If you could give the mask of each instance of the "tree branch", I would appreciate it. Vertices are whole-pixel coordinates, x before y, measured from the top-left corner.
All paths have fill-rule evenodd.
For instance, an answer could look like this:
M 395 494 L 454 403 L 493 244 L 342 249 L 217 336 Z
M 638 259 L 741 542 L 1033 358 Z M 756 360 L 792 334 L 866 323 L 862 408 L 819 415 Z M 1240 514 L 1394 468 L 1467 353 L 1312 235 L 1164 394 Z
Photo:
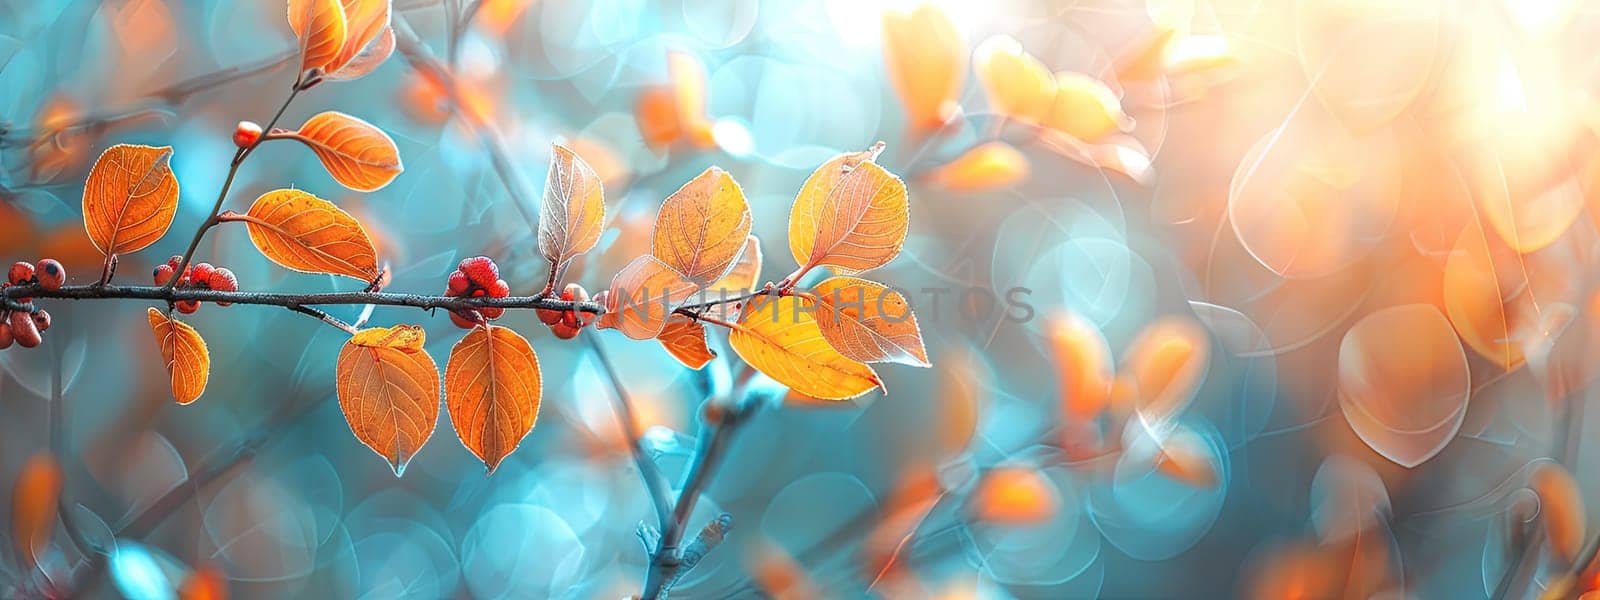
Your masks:
M 603 351 L 594 332 L 587 332 L 584 338 L 614 388 L 617 415 L 635 463 L 645 484 L 657 516 L 657 527 L 665 529 L 671 520 L 671 511 L 667 481 L 654 462 L 644 454 L 642 444 L 643 438 L 638 426 L 631 400 L 628 396 L 617 370 Z
M 30 304 L 16 302 L 18 298 L 40 298 L 82 300 L 128 299 L 174 302 L 190 300 L 205 302 L 224 302 L 239 304 L 278 306 L 327 320 L 320 312 L 305 308 L 311 306 L 338 305 L 362 305 L 403 306 L 429 310 L 436 309 L 475 309 L 489 307 L 512 309 L 539 309 L 604 314 L 604 307 L 594 302 L 569 301 L 543 296 L 478 297 L 466 298 L 385 292 L 284 293 L 240 291 L 224 291 L 196 288 L 168 288 L 156 286 L 76 285 L 51 290 L 32 284 L 8 287 L 0 292 L 8 309 L 32 312 L 34 307 Z

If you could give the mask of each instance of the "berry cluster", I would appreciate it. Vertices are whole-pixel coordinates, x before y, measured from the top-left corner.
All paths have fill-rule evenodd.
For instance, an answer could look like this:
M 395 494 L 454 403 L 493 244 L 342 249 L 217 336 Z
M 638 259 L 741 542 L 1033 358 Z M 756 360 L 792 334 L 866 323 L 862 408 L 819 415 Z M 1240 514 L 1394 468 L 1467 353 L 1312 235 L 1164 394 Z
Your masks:
M 238 290 L 238 281 L 233 272 L 227 268 L 217 267 L 205 262 L 188 265 L 174 287 L 183 288 L 197 288 L 231 292 Z M 156 285 L 165 285 L 172 277 L 178 266 L 183 260 L 181 256 L 172 256 L 167 262 L 155 268 L 153 278 Z M 174 303 L 175 309 L 185 314 L 192 314 L 199 309 L 199 300 L 181 300 Z M 229 302 L 216 302 L 220 306 L 230 306 Z
M 482 256 L 464 259 L 460 262 L 457 269 L 449 275 L 445 294 L 450 297 L 467 298 L 489 297 L 494 298 L 503 298 L 510 295 L 509 284 L 499 277 L 498 267 L 491 258 Z M 498 319 L 504 313 L 504 308 L 496 307 L 484 307 L 477 309 L 460 309 L 451 311 L 452 322 L 459 327 L 469 329 L 488 320 Z
M 6 310 L 0 313 L 0 349 L 8 348 L 14 343 L 26 348 L 37 347 L 42 341 L 42 332 L 48 329 L 51 323 L 49 312 L 36 308 L 32 313 L 20 310 Z M 7 280 L 0 284 L 0 289 L 16 285 L 37 285 L 46 290 L 58 289 L 65 281 L 66 273 L 64 267 L 55 259 L 42 259 L 35 264 L 26 262 L 16 262 L 9 269 Z M 14 300 L 20 304 L 31 304 L 32 297 L 19 297 Z
M 579 311 L 571 310 L 562 311 L 545 309 L 537 309 L 536 311 L 540 320 L 551 328 L 552 332 L 560 339 L 570 339 L 576 336 L 580 330 L 591 322 L 593 315 Z M 577 283 L 568 283 L 559 296 L 560 300 L 582 302 L 589 301 L 590 297 L 587 291 Z

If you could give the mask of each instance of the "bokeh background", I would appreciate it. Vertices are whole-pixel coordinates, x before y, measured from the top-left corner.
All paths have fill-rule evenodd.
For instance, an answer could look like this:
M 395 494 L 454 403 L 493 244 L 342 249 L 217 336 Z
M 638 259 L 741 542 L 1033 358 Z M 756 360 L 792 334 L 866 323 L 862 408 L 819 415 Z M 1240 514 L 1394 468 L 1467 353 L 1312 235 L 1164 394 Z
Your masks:
M 934 368 L 880 367 L 890 394 L 824 406 L 760 386 L 761 409 L 741 434 L 690 523 L 732 514 L 732 534 L 677 586 L 673 597 L 1533 597 L 1582 569 L 1593 548 L 1579 495 L 1600 493 L 1587 438 L 1600 340 L 1597 126 L 1600 6 L 1581 0 L 1115 0 L 904 3 L 896 0 L 394 0 L 395 24 L 415 34 L 372 76 L 303 93 L 284 123 L 334 108 L 371 121 L 396 140 L 407 171 L 375 194 L 342 191 L 299 146 L 267 143 L 243 169 L 227 206 L 238 209 L 263 191 L 294 185 L 339 203 L 374 231 L 395 290 L 437 293 L 461 257 L 493 255 L 517 294 L 537 292 L 546 273 L 519 203 L 538 199 L 553 140 L 571 145 L 604 177 L 610 227 L 572 277 L 595 291 L 641 252 L 659 200 L 710 164 L 730 170 L 748 195 L 772 281 L 791 271 L 785 221 L 799 183 L 825 159 L 887 141 L 880 163 L 909 182 L 913 224 L 903 257 L 873 276 L 912 293 Z M 46 581 L 89 597 L 169 598 L 196 567 L 223 572 L 235 597 L 612 598 L 638 593 L 647 556 L 634 531 L 652 513 L 612 411 L 614 388 L 585 345 L 558 340 L 529 313 L 500 321 L 532 339 L 546 388 L 539 425 L 491 477 L 442 423 L 401 479 L 351 435 L 334 399 L 333 362 L 345 334 L 283 309 L 206 306 L 191 319 L 212 349 L 212 384 L 197 404 L 174 406 L 138 301 L 57 302 L 43 347 L 0 351 L 0 480 L 10 485 L 30 456 L 52 451 L 65 471 L 61 522 L 49 551 L 30 567 L 9 535 L 0 556 L 1 595 L 24 595 Z M 0 258 L 56 257 L 85 282 L 100 264 L 81 227 L 82 180 L 95 155 L 114 142 L 172 145 L 182 197 L 172 235 L 122 262 L 118 280 L 134 282 L 185 244 L 221 186 L 237 120 L 266 121 L 293 80 L 295 43 L 279 0 L 5 0 L 0 12 Z M 693 450 L 700 403 L 729 380 L 731 352 L 699 373 L 682 368 L 657 346 L 606 333 L 600 338 L 635 403 L 652 457 L 677 482 Z M 235 229 L 210 234 L 196 257 L 233 268 L 246 290 L 342 291 L 350 283 L 274 268 Z M 429 352 L 442 357 L 461 334 L 444 317 L 401 308 L 331 307 L 340 319 L 427 325 Z M 1528 487 L 1548 472 L 1576 473 L 1578 495 Z M 1576 530 L 1586 552 L 1562 553 L 1546 532 Z M 1031 311 L 1008 311 L 1013 287 Z

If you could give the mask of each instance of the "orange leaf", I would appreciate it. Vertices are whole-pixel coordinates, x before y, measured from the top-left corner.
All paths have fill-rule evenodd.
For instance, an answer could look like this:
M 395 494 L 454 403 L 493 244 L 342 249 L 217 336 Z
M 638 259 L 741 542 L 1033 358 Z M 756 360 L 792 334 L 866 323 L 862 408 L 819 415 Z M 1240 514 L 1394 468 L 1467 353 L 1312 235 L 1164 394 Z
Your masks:
M 797 393 L 823 400 L 842 400 L 857 397 L 875 388 L 883 389 L 883 384 L 871 367 L 840 354 L 824 338 L 813 313 L 816 309 L 812 301 L 796 296 L 775 297 L 761 296 L 748 302 L 738 324 L 730 334 L 730 344 L 738 355 L 753 367 Z
M 301 71 L 319 68 L 325 68 L 337 58 L 346 40 L 348 28 L 346 17 L 339 0 L 289 0 L 287 13 L 289 24 L 299 40 L 302 53 Z
M 685 317 L 675 317 L 670 319 L 665 327 L 657 337 L 662 346 L 679 362 L 692 369 L 700 369 L 718 355 L 707 346 L 707 334 L 705 326 L 698 322 Z
M 171 147 L 156 147 L 126 144 L 117 144 L 103 152 L 88 175 L 83 196 L 83 211 L 86 230 L 96 247 L 106 256 L 135 252 L 157 241 L 169 228 L 176 212 L 180 185 L 170 169 Z
M 615 276 L 609 289 L 605 313 L 596 321 L 596 327 L 603 329 L 618 329 L 629 338 L 640 340 L 653 339 L 663 330 L 671 313 L 695 293 L 697 288 L 693 283 L 685 280 L 680 273 L 653 256 L 641 256 L 634 259 Z
M 789 224 L 791 254 L 804 270 L 817 266 L 827 266 L 841 274 L 855 274 L 886 264 L 898 255 L 904 243 L 909 225 L 909 203 L 905 183 L 872 161 L 883 148 L 880 143 L 868 151 L 838 156 L 819 167 L 803 184 L 792 209 Z
M 446 369 L 445 382 L 446 403 L 457 435 L 464 445 L 487 466 L 491 474 L 506 456 L 513 452 L 534 426 L 539 412 L 542 390 L 541 376 L 536 355 L 526 339 L 508 328 L 489 325 L 475 327 L 453 347 Z
M 197 567 L 183 582 L 177 593 L 178 600 L 225 600 L 229 597 L 228 584 L 228 578 L 222 570 L 211 564 L 204 564 Z
M 1188 318 L 1168 317 L 1150 323 L 1126 348 L 1118 377 L 1137 394 L 1137 407 L 1143 418 L 1150 422 L 1163 421 L 1176 416 L 1191 402 L 1205 373 L 1209 355 L 1209 338 L 1200 326 Z
M 12 494 L 12 536 L 26 563 L 30 565 L 34 564 L 39 553 L 44 551 L 50 540 L 57 517 L 58 500 L 63 484 L 62 472 L 54 456 L 45 451 L 32 456 L 24 463 L 16 481 Z
M 377 39 L 370 44 L 336 72 L 331 73 L 326 76 L 327 80 L 342 81 L 353 80 L 364 76 L 375 70 L 391 56 L 396 47 L 396 41 L 392 28 L 385 27 Z
M 1107 406 L 1110 399 L 1113 377 L 1113 362 L 1109 345 L 1101 332 L 1095 325 L 1075 312 L 1053 317 L 1047 321 L 1046 332 L 1061 384 L 1062 405 L 1065 415 L 1074 421 L 1089 422 L 1098 417 Z
M 832 277 L 818 284 L 814 290 L 818 308 L 816 319 L 824 338 L 844 356 L 861 362 L 890 362 L 922 367 L 930 366 L 915 315 L 901 294 L 881 284 L 854 277 Z
M 1106 84 L 1085 74 L 1072 72 L 1056 73 L 1056 90 L 1051 107 L 1042 123 L 1045 127 L 1068 135 L 1081 141 L 1092 143 L 1116 131 L 1130 129 L 1133 125 L 1131 118 L 1123 113 L 1120 100 Z
M 759 238 L 752 235 L 747 237 L 742 251 L 728 274 L 705 288 L 708 295 L 725 294 L 730 297 L 737 295 L 744 291 L 753 291 L 758 283 L 763 261 Z
M 341 0 L 343 13 L 346 19 L 347 34 L 337 54 L 324 68 L 331 75 L 340 75 L 335 79 L 352 79 L 372 70 L 393 50 L 393 37 L 390 28 L 391 0 Z M 364 68 L 365 72 L 353 73 L 351 68 L 363 54 L 367 55 L 357 70 Z M 383 40 L 387 36 L 387 50 L 383 49 Z M 380 52 L 383 58 L 373 59 Z
M 299 190 L 283 189 L 269 192 L 258 198 L 244 217 L 252 241 L 261 253 L 277 264 L 295 271 L 343 275 L 371 282 L 379 276 L 376 251 L 368 235 L 356 219 L 331 203 Z
M 174 397 L 179 404 L 188 404 L 196 400 L 205 390 L 209 374 L 210 360 L 207 346 L 197 331 L 187 324 L 173 318 L 167 313 L 152 307 L 147 310 L 148 319 L 159 348 L 163 363 L 169 375 Z
M 1578 484 L 1566 469 L 1556 463 L 1542 463 L 1530 474 L 1529 487 L 1538 494 L 1540 502 L 1540 517 L 1543 522 L 1551 548 L 1566 562 L 1571 563 L 1581 551 L 1586 535 L 1586 514 Z
M 602 184 L 598 175 L 582 158 L 568 148 L 555 143 L 552 147 L 552 155 L 542 202 L 538 234 L 539 251 L 552 265 L 552 280 L 559 279 L 573 258 L 592 249 L 599 239 L 604 229 L 605 209 Z
M 684 185 L 665 200 L 658 211 L 653 234 L 652 255 L 682 274 L 684 278 L 700 286 L 708 285 L 726 276 L 744 248 L 752 226 L 751 214 L 740 186 L 727 172 L 712 166 Z
M 641 91 L 635 105 L 635 118 L 642 136 L 650 147 L 660 149 L 681 141 L 706 149 L 715 145 L 711 135 L 711 122 L 706 113 L 707 74 L 704 65 L 692 54 L 675 51 L 666 55 L 668 83 L 649 87 Z
M 910 126 L 916 129 L 933 129 L 941 126 L 955 114 L 958 97 L 963 86 L 967 64 L 966 40 L 945 12 L 930 4 L 923 4 L 908 13 L 889 11 L 883 14 L 882 28 L 883 52 L 887 75 L 907 112 Z
M 1036 124 L 1045 118 L 1053 102 L 1056 91 L 1055 77 L 1047 67 L 1036 58 L 1025 51 L 1018 41 L 1008 36 L 1000 35 L 985 40 L 974 52 L 975 60 L 974 71 L 994 110 L 1025 124 Z
M 951 191 L 975 192 L 1007 187 L 1024 180 L 1029 175 L 1029 163 L 1023 154 L 1005 142 L 993 141 L 974 147 L 950 162 L 928 173 L 928 180 Z
M 981 521 L 1006 525 L 1026 525 L 1037 524 L 1047 521 L 1055 515 L 1061 502 L 1058 492 L 1042 474 L 1033 468 L 1018 466 L 1001 466 L 984 473 L 970 501 L 969 509 L 975 518 Z
M 331 176 L 342 185 L 356 191 L 370 192 L 383 188 L 404 170 L 394 142 L 386 133 L 361 119 L 335 111 L 327 111 L 309 118 L 294 135 L 295 139 L 307 145 L 317 156 Z
M 1214 489 L 1219 483 L 1219 476 L 1209 457 L 1210 449 L 1199 436 L 1186 430 L 1179 430 L 1161 442 L 1155 454 L 1155 467 L 1157 471 L 1175 480 L 1199 489 Z
M 337 393 L 341 408 L 356 438 L 387 460 L 397 476 L 402 475 L 407 464 L 432 435 L 438 415 L 440 388 L 437 366 L 424 349 L 425 333 L 421 327 L 413 325 L 398 325 L 391 328 L 370 328 L 357 333 L 341 349 L 336 365 Z

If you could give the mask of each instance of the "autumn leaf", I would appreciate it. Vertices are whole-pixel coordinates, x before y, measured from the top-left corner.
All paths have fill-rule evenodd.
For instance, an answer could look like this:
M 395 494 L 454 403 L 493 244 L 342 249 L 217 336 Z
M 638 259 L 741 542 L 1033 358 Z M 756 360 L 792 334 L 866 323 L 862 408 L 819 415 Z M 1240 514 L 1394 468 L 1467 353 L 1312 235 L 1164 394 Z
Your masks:
M 339 0 L 289 0 L 287 13 L 289 24 L 299 40 L 302 53 L 301 71 L 324 69 L 337 58 L 345 43 L 348 27 L 346 16 Z
M 12 528 L 10 533 L 23 559 L 30 566 L 36 563 L 38 554 L 44 551 L 49 544 L 57 517 L 58 500 L 62 489 L 63 478 L 60 466 L 54 456 L 46 451 L 31 456 L 22 466 L 12 491 Z
M 1055 76 L 1042 62 L 1024 50 L 1018 41 L 1008 36 L 998 35 L 981 42 L 974 52 L 974 71 L 994 110 L 1024 124 L 1035 124 L 1044 119 L 1052 104 L 1056 93 Z
M 967 64 L 967 42 L 947 14 L 933 4 L 923 4 L 908 13 L 887 10 L 882 17 L 883 53 L 887 75 L 908 115 L 911 128 L 926 130 L 938 128 L 956 114 L 958 97 L 963 86 Z
M 1586 535 L 1586 515 L 1580 489 L 1572 474 L 1559 464 L 1543 462 L 1530 474 L 1529 487 L 1539 496 L 1540 518 L 1543 522 L 1550 547 L 1565 561 L 1569 563 L 1575 559 L 1581 551 Z
M 730 297 L 743 291 L 753 291 L 758 283 L 763 261 L 759 238 L 751 234 L 746 240 L 738 259 L 726 276 L 706 287 L 708 294 L 726 293 Z
M 718 355 L 708 348 L 707 333 L 704 325 L 686 317 L 672 317 L 657 338 L 660 343 L 674 359 L 691 369 L 700 369 Z
M 372 71 L 394 51 L 394 37 L 390 26 L 391 0 L 342 0 L 342 8 L 347 22 L 347 34 L 338 53 L 324 68 L 329 79 L 342 80 L 355 79 Z
M 275 263 L 295 271 L 343 275 L 370 282 L 379 276 L 375 249 L 369 236 L 355 218 L 331 203 L 300 190 L 282 189 L 269 192 L 258 198 L 245 215 L 238 217 L 247 223 L 250 238 L 260 252 Z
M 424 350 L 425 333 L 421 327 L 413 325 L 399 325 L 389 328 L 370 328 L 355 334 L 341 349 L 336 365 L 337 393 L 341 408 L 356 438 L 387 460 L 397 476 L 402 475 L 408 463 L 432 435 L 438 415 L 440 384 L 436 364 Z
M 197 566 L 185 579 L 177 591 L 177 599 L 182 600 L 225 600 L 229 597 L 228 586 L 228 577 L 222 570 L 213 564 L 207 563 Z
M 552 155 L 542 202 L 538 233 L 539 250 L 552 266 L 552 282 L 559 280 L 573 258 L 592 249 L 604 231 L 605 207 L 602 182 L 595 171 L 579 156 L 570 149 L 557 144 L 552 146 Z
M 915 316 L 903 295 L 881 284 L 854 277 L 832 277 L 818 284 L 813 291 L 817 305 L 816 320 L 823 336 L 831 346 L 850 359 L 863 362 L 890 362 L 922 367 L 930 366 Z
M 840 354 L 824 338 L 814 316 L 815 306 L 811 301 L 797 296 L 774 297 L 760 296 L 748 302 L 739 321 L 730 334 L 730 344 L 738 355 L 753 367 L 796 392 L 822 400 L 842 400 L 857 397 L 876 387 L 882 389 L 883 384 L 871 367 Z
M 975 520 L 1004 525 L 1037 525 L 1048 521 L 1058 513 L 1061 502 L 1059 493 L 1045 475 L 1032 467 L 1018 466 L 998 466 L 984 473 L 972 495 L 967 509 Z
M 446 402 L 453 426 L 461 442 L 493 472 L 505 457 L 514 451 L 535 424 L 538 416 L 542 391 L 541 377 L 536 355 L 526 339 L 508 328 L 489 325 L 475 327 L 453 347 L 446 369 L 445 382 Z
M 992 141 L 970 149 L 952 161 L 929 172 L 927 176 L 928 181 L 952 191 L 967 192 L 977 192 L 1007 187 L 1023 181 L 1029 174 L 1029 164 L 1027 158 L 1012 146 L 1000 141 Z
M 909 205 L 906 186 L 899 178 L 872 162 L 881 146 L 876 146 L 867 152 L 841 155 L 823 164 L 803 184 L 791 211 L 789 230 L 791 252 L 804 271 L 817 266 L 828 266 L 840 274 L 851 275 L 884 265 L 898 255 L 905 241 L 909 225 Z
M 607 296 L 606 312 L 596 321 L 596 328 L 617 329 L 629 338 L 643 340 L 654 338 L 663 330 L 671 313 L 697 291 L 697 286 L 686 280 L 674 269 L 653 256 L 641 256 L 633 260 L 614 277 Z
M 307 145 L 317 156 L 330 175 L 343 186 L 356 191 L 371 192 L 383 188 L 404 170 L 397 148 L 391 138 L 380 129 L 358 118 L 335 111 L 327 111 L 311 117 L 291 137 Z
M 679 50 L 667 53 L 667 84 L 649 87 L 640 92 L 635 108 L 635 118 L 642 137 L 651 148 L 661 149 L 681 140 L 701 149 L 716 145 L 711 133 L 712 124 L 706 113 L 707 76 L 704 65 L 693 55 Z
M 83 194 L 83 211 L 85 227 L 92 242 L 106 256 L 135 252 L 157 241 L 169 228 L 176 212 L 179 195 L 179 185 L 169 166 L 173 148 L 118 144 L 102 153 L 88 175 Z
M 1093 143 L 1117 131 L 1131 129 L 1133 125 L 1132 119 L 1123 113 L 1120 100 L 1106 84 L 1085 74 L 1072 72 L 1056 73 L 1056 90 L 1052 104 L 1041 124 L 1045 127 L 1072 137 L 1083 142 Z
M 210 358 L 205 342 L 193 327 L 174 318 L 169 314 L 152 307 L 147 310 L 148 319 L 170 381 L 175 399 L 180 404 L 188 404 L 196 400 L 205 390 L 209 376 Z
M 1046 323 L 1045 332 L 1060 384 L 1063 412 L 1070 420 L 1087 423 L 1096 420 L 1109 403 L 1114 379 L 1114 365 L 1109 344 L 1098 327 L 1080 314 L 1070 312 L 1050 317 Z
M 751 213 L 740 186 L 727 172 L 712 166 L 684 185 L 665 200 L 658 212 L 653 233 L 652 254 L 692 282 L 703 287 L 724 277 L 739 257 L 752 227 Z

